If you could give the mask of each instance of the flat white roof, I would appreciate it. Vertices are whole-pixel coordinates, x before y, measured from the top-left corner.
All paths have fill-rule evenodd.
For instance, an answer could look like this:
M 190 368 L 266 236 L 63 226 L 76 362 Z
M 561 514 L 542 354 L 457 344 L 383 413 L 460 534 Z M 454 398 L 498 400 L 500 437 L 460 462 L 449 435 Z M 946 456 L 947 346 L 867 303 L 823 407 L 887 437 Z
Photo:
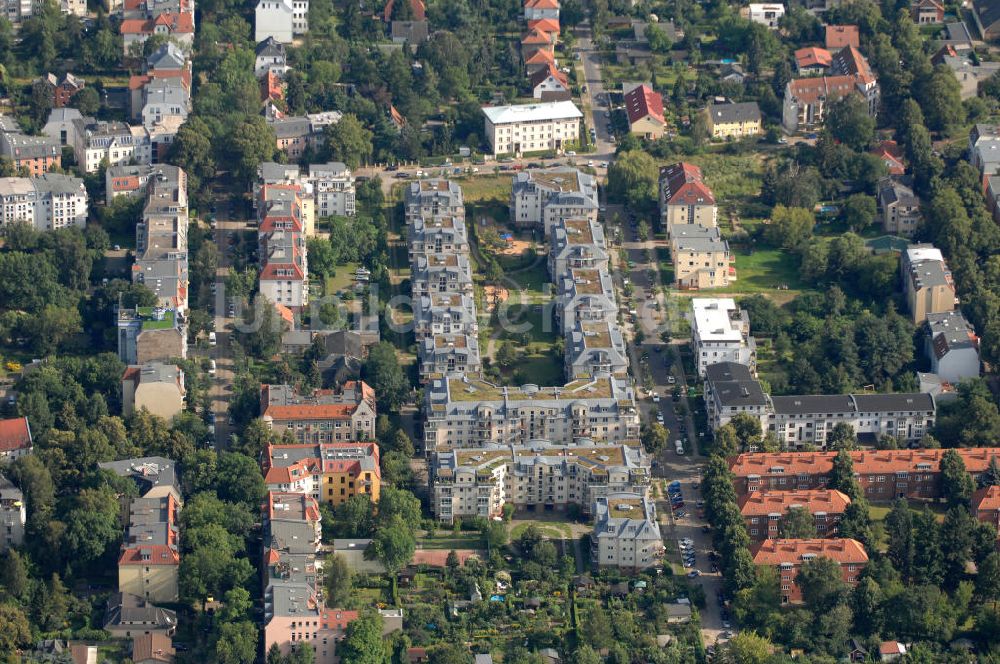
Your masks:
M 919 247 L 911 247 L 907 249 L 907 253 L 908 259 L 911 264 L 918 261 L 923 261 L 930 260 L 944 262 L 943 253 L 938 248 L 932 247 L 921 246 Z
M 572 101 L 563 101 L 534 104 L 515 105 L 484 107 L 483 112 L 493 125 L 527 122 L 532 122 L 561 119 L 582 118 L 582 114 Z
M 739 328 L 735 326 L 729 316 L 729 312 L 738 309 L 733 298 L 692 298 L 692 305 L 694 312 L 694 329 L 701 341 L 729 341 L 738 342 L 742 341 L 743 336 Z

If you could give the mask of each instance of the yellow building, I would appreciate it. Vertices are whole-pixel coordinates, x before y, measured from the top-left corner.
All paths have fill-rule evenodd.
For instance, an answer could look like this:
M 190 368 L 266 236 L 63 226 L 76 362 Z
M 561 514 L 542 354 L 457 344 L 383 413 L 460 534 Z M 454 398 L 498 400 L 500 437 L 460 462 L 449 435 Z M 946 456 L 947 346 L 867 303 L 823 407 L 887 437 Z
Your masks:
M 129 510 L 129 522 L 118 563 L 118 576 L 119 592 L 136 595 L 152 602 L 177 602 L 179 595 L 178 582 L 180 558 L 179 553 L 179 524 L 177 519 L 180 507 L 172 495 L 160 498 L 137 498 L 132 501 Z
M 762 131 L 762 123 L 760 110 L 756 102 L 745 102 L 747 103 L 709 104 L 705 111 L 707 115 L 709 127 L 713 138 L 724 139 L 738 139 L 750 136 L 760 135 Z
M 378 446 L 373 442 L 355 442 L 351 443 L 334 443 L 271 445 L 265 450 L 263 471 L 268 490 L 272 491 L 305 493 L 332 506 L 340 505 L 354 495 L 369 495 L 373 503 L 379 501 L 381 478 Z

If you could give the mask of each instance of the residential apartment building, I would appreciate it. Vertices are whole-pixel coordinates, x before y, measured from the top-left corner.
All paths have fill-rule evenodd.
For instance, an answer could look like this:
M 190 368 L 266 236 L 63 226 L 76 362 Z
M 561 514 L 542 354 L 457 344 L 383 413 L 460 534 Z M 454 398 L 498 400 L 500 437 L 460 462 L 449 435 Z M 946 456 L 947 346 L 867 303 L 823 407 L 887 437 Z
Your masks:
M 709 424 L 713 431 L 726 424 L 739 413 L 747 413 L 765 422 L 771 409 L 769 396 L 764 393 L 760 382 L 755 379 L 748 366 L 736 362 L 728 361 L 707 365 L 705 372 L 704 391 L 703 395 Z
M 461 188 L 458 184 L 451 180 L 439 179 L 427 179 L 410 183 L 405 191 L 404 206 L 405 219 L 408 224 L 418 219 L 430 219 L 440 217 L 458 217 L 464 220 L 465 214 L 464 199 Z
M 674 226 L 681 225 L 696 225 L 708 228 L 717 227 L 717 205 L 712 191 L 704 182 L 701 169 L 694 165 L 680 162 L 661 168 L 659 178 L 659 195 L 661 218 L 670 235 Z
M 458 333 L 450 333 L 424 337 L 419 344 L 419 374 L 421 385 L 432 379 L 457 374 L 478 376 L 482 369 L 480 351 L 477 337 Z
M 127 58 L 141 58 L 145 43 L 154 35 L 163 37 L 173 42 L 186 52 L 190 52 L 193 46 L 194 36 L 194 14 L 192 10 L 182 12 L 164 12 L 149 18 L 126 18 L 121 22 L 120 29 L 123 40 L 123 55 Z
M 47 173 L 36 177 L 22 178 L 0 178 L 0 226 L 21 223 L 29 224 L 39 231 L 59 229 L 73 226 L 81 228 L 85 227 L 88 211 L 88 195 L 82 179 L 54 173 Z
M 178 515 L 181 505 L 172 495 L 160 498 L 136 498 L 131 501 L 125 538 L 118 561 L 118 582 L 119 592 L 137 595 L 151 602 L 177 602 L 179 597 L 178 583 L 180 556 Z
M 629 132 L 647 140 L 656 140 L 662 137 L 666 131 L 667 124 L 665 119 L 662 96 L 646 84 L 640 84 L 624 94 L 624 103 L 629 125 Z
M 837 535 L 839 522 L 851 501 L 849 497 L 840 491 L 828 489 L 797 491 L 774 491 L 752 492 L 742 497 L 738 502 L 751 542 L 780 539 L 782 521 L 791 509 L 802 509 L 812 515 L 818 538 L 831 538 Z
M 555 315 L 561 329 L 565 335 L 580 322 L 616 321 L 618 316 L 618 309 L 614 287 L 610 274 L 604 269 L 569 268 L 561 277 L 557 297 Z
M 554 63 L 548 63 L 548 67 L 540 69 L 532 74 L 529 81 L 529 86 L 532 92 L 532 97 L 543 102 L 564 101 L 572 98 L 571 88 L 567 75 L 559 70 Z
M 868 556 L 862 544 L 854 539 L 838 538 L 836 539 L 767 539 L 753 550 L 754 565 L 773 567 L 780 573 L 781 604 L 799 604 L 803 602 L 801 590 L 796 581 L 799 570 L 806 561 L 817 558 L 829 558 L 839 565 L 843 581 L 848 585 L 854 587 L 868 562 Z
M 460 334 L 476 337 L 479 329 L 474 302 L 471 296 L 458 293 L 430 293 L 419 298 L 415 304 L 414 317 L 414 331 L 417 342 L 440 335 Z
M 634 390 L 629 381 L 605 375 L 573 381 L 562 387 L 540 387 L 532 385 L 517 387 L 501 387 L 480 379 L 452 375 L 431 380 L 425 389 L 423 445 L 427 454 L 461 448 L 505 444 L 523 445 L 532 440 L 543 439 L 559 445 L 570 445 L 586 439 L 606 443 L 633 443 L 638 440 L 640 425 Z
M 469 261 L 467 255 L 451 254 L 430 254 L 426 255 L 418 255 L 412 269 L 411 284 L 413 297 L 417 298 L 436 293 L 452 293 L 472 296 L 474 292 L 474 286 Z
M 932 25 L 944 23 L 945 8 L 938 0 L 917 0 L 911 6 L 911 11 L 913 22 L 919 25 Z
M 524 7 L 524 19 L 529 22 L 535 20 L 550 19 L 559 20 L 560 4 L 559 0 L 525 0 Z
M 610 257 L 604 232 L 603 226 L 597 222 L 586 218 L 567 218 L 557 222 L 553 227 L 550 239 L 550 250 L 548 258 L 549 273 L 554 282 L 562 275 L 568 274 L 571 269 L 598 270 L 608 270 Z
M 167 42 L 145 59 L 143 73 L 132 75 L 129 80 L 129 105 L 131 120 L 138 121 L 143 118 L 143 109 L 146 99 L 146 86 L 155 79 L 179 79 L 188 91 L 188 100 L 187 107 L 190 111 L 190 105 L 189 101 L 192 82 L 192 65 L 190 60 L 187 56 L 175 43 Z M 150 128 L 156 123 L 150 123 Z
M 684 290 L 707 289 L 725 287 L 736 277 L 728 241 L 722 239 L 718 227 L 705 227 L 692 224 L 671 227 L 671 254 L 674 265 L 675 287 Z
M 50 112 L 45 125 L 41 132 L 42 136 L 58 141 L 59 146 L 73 146 L 75 139 L 73 121 L 82 117 L 78 109 L 72 108 L 53 108 Z M 0 149 L 4 144 L 2 136 L 0 136 Z
M 422 217 L 415 219 L 408 224 L 408 251 L 411 264 L 417 256 L 454 254 L 459 255 L 467 255 L 469 250 L 468 234 L 466 229 L 464 217 L 440 216 L 426 218 Z
M 970 130 L 969 145 L 969 160 L 979 171 L 981 176 L 990 176 L 1000 173 L 1000 125 L 978 123 Z
M 695 359 L 699 377 L 705 378 L 707 368 L 712 365 L 724 362 L 733 362 L 747 366 L 752 374 L 756 372 L 756 340 L 750 333 L 750 325 L 748 313 L 739 309 L 732 298 L 692 298 L 692 351 Z
M 262 385 L 260 411 L 262 420 L 269 429 L 281 436 L 287 432 L 299 442 L 315 444 L 329 442 L 368 441 L 375 439 L 376 399 L 374 391 L 365 381 L 348 381 L 337 391 L 329 389 L 315 390 L 309 394 L 303 394 L 291 385 Z
M 302 116 L 287 116 L 280 112 L 266 115 L 266 120 L 276 135 L 276 148 L 284 152 L 289 159 L 295 161 L 303 157 L 308 149 L 316 150 L 322 147 L 325 141 L 325 128 L 340 121 L 342 114 L 337 111 L 326 111 L 319 113 Z
M 295 37 L 308 33 L 309 0 L 259 0 L 255 8 L 255 42 L 259 43 L 269 38 L 283 44 L 290 44 Z
M 758 104 L 754 102 L 745 102 L 743 103 L 709 104 L 705 110 L 708 120 L 708 124 L 712 137 L 718 139 L 737 139 L 760 135 L 762 131 L 762 117 Z
M 316 500 L 336 506 L 356 495 L 368 495 L 373 502 L 378 502 L 380 495 L 381 479 L 379 447 L 375 442 L 322 442 L 318 443 L 307 443 L 268 445 L 263 454 L 262 469 L 267 487 L 271 491 L 298 492 L 312 496 Z
M 16 169 L 26 169 L 31 176 L 37 176 L 48 172 L 54 168 L 61 167 L 61 144 L 57 137 L 46 136 L 29 136 L 23 133 L 19 125 L 13 117 L 0 115 L 0 156 L 7 157 Z
M 484 448 L 456 449 L 438 454 L 433 461 L 432 511 L 439 520 L 450 523 L 456 517 L 492 517 L 501 515 L 505 503 L 530 511 L 561 511 L 574 504 L 588 513 L 600 496 L 618 493 L 645 494 L 650 481 L 649 460 L 642 448 L 625 445 L 613 445 L 584 441 L 574 445 L 558 445 L 546 440 L 529 440 L 525 444 L 493 445 Z
M 946 450 L 938 449 L 862 450 L 849 452 L 853 463 L 854 473 L 869 501 L 891 501 L 898 498 L 933 499 L 941 497 L 940 460 Z M 734 476 L 734 487 L 739 497 L 755 491 L 779 491 L 825 489 L 837 452 L 783 452 L 779 453 L 744 453 L 730 459 L 729 466 Z M 992 459 L 1000 456 L 1000 448 L 956 448 L 956 452 L 962 457 L 967 471 L 974 480 L 987 470 Z
M 933 428 L 936 415 L 936 405 L 933 395 L 926 393 L 768 396 L 764 393 L 759 382 L 754 379 L 747 368 L 733 362 L 707 366 L 704 396 L 709 423 L 714 429 L 725 424 L 738 413 L 748 413 L 760 419 L 764 433 L 774 433 L 785 448 L 799 448 L 805 446 L 825 447 L 827 437 L 838 423 L 850 424 L 862 440 L 873 442 L 880 436 L 891 436 L 907 442 L 916 442 Z
M 979 340 L 973 327 L 958 310 L 936 314 L 928 314 L 924 331 L 924 340 L 925 352 L 931 363 L 931 371 L 945 381 L 954 384 L 967 379 L 978 378 L 980 371 Z
M 160 165 L 155 173 L 148 178 L 146 186 L 146 198 L 142 218 L 136 226 L 136 239 L 135 262 L 132 269 L 133 282 L 145 284 L 157 297 L 159 307 L 182 312 L 186 310 L 188 302 L 188 249 L 187 245 L 188 223 L 187 174 L 176 166 Z
M 571 381 L 605 375 L 609 375 L 622 379 L 628 379 L 628 358 L 624 336 L 616 323 L 609 321 L 586 322 L 578 321 L 573 329 L 567 331 L 565 342 L 565 364 L 567 380 Z
M 811 129 L 822 126 L 829 106 L 850 94 L 857 93 L 864 99 L 872 116 L 877 113 L 880 95 L 877 81 L 867 61 L 854 46 L 848 46 L 834 54 L 829 76 L 824 76 L 793 79 L 786 84 L 782 112 L 782 127 L 789 132 Z
M 105 174 L 105 189 L 106 199 L 109 203 L 119 196 L 145 195 L 147 184 L 150 177 L 155 175 L 159 170 L 159 165 L 119 165 L 107 167 Z
M 1000 529 L 1000 486 L 992 486 L 975 491 L 971 500 L 971 507 L 973 516 L 980 522 L 992 524 L 996 528 Z
M 594 529 L 591 535 L 591 559 L 598 567 L 613 567 L 627 570 L 640 571 L 662 563 L 662 558 L 665 551 L 656 513 L 655 502 L 642 494 L 632 493 L 615 493 L 598 497 L 592 509 L 594 520 Z
M 309 165 L 307 178 L 314 188 L 316 214 L 320 217 L 339 216 L 354 216 L 356 212 L 356 196 L 355 179 L 350 169 L 343 162 L 330 162 L 323 164 L 313 164 Z
M 929 314 L 945 313 L 955 309 L 957 302 L 954 282 L 949 268 L 940 250 L 929 244 L 915 244 L 909 246 L 901 258 L 901 268 L 904 290 L 913 324 L 923 324 Z
M 493 155 L 510 154 L 518 155 L 531 152 L 552 151 L 560 152 L 579 142 L 582 114 L 571 100 L 536 104 L 484 107 L 485 131 Z
M 257 206 L 259 255 L 260 259 L 259 292 L 273 304 L 283 306 L 294 311 L 300 310 L 309 303 L 309 277 L 306 239 L 302 219 L 302 199 L 297 185 L 263 185 L 260 190 Z
M 172 460 L 164 457 L 150 456 L 98 463 L 99 468 L 111 471 L 121 477 L 128 478 L 134 481 L 139 491 L 139 495 L 144 498 L 164 498 L 168 496 L 172 497 L 176 503 L 182 504 L 182 499 L 176 463 Z
M 783 4 L 765 4 L 751 3 L 748 9 L 748 17 L 750 21 L 766 26 L 770 29 L 775 30 L 779 27 L 779 22 L 785 13 L 785 8 Z
M 140 115 L 144 127 L 151 130 L 159 125 L 174 124 L 178 126 L 186 120 L 191 109 L 190 87 L 181 76 L 175 77 L 154 77 L 142 87 Z
M 0 461 L 11 462 L 22 456 L 33 453 L 33 442 L 28 417 L 23 417 L 0 419 Z
M 174 364 L 151 362 L 143 365 L 132 365 L 127 367 L 122 377 L 122 393 L 123 415 L 127 416 L 136 411 L 145 409 L 152 414 L 163 418 L 169 421 L 184 410 L 186 393 L 184 381 L 184 372 Z
M 287 64 L 286 46 L 273 37 L 268 37 L 256 44 L 255 51 L 255 63 L 254 72 L 256 77 L 260 78 L 270 73 L 284 76 L 290 68 Z
M 153 362 L 187 357 L 187 322 L 182 312 L 175 309 L 167 309 L 160 307 L 141 307 L 134 309 L 119 309 L 117 315 L 118 339 L 118 357 L 128 365 L 142 365 Z
M 26 505 L 22 492 L 2 474 L 0 474 L 0 552 L 7 551 L 11 546 L 20 547 L 24 541 L 26 518 Z
M 146 164 L 152 163 L 152 147 L 148 132 L 144 127 L 132 127 L 122 122 L 108 121 L 98 121 L 92 118 L 81 118 L 74 121 L 74 153 L 78 164 L 88 173 L 93 173 L 98 171 L 104 161 L 107 166 L 123 165 L 131 163 Z
M 900 177 L 889 176 L 880 180 L 878 191 L 878 202 L 882 218 L 882 225 L 885 233 L 907 237 L 912 237 L 918 229 L 922 219 L 920 198 L 914 193 L 908 181 Z
M 510 208 L 513 222 L 518 228 L 543 228 L 547 237 L 551 237 L 552 229 L 560 222 L 567 219 L 588 219 L 596 223 L 599 210 L 598 188 L 596 178 L 572 168 L 553 168 L 542 170 L 531 170 L 518 172 L 513 179 Z

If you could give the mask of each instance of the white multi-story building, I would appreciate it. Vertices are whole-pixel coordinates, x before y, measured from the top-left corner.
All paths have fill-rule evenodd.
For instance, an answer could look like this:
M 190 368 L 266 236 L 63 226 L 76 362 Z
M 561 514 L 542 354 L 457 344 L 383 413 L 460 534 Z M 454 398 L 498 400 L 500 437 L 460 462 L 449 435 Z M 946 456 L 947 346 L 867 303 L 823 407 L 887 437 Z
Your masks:
M 613 283 L 609 273 L 603 269 L 592 270 L 579 268 L 569 270 L 561 276 L 556 306 L 556 315 L 564 334 L 571 330 L 581 321 L 587 322 L 616 321 L 618 310 Z
M 750 335 L 750 325 L 747 313 L 739 309 L 732 298 L 692 298 L 692 349 L 697 363 L 698 375 L 704 378 L 706 374 L 706 368 L 710 365 L 723 362 L 734 362 L 745 365 L 754 373 L 756 369 L 756 343 L 754 337 Z
M 343 162 L 331 162 L 324 164 L 310 164 L 307 179 L 313 186 L 315 201 L 316 213 L 318 217 L 339 216 L 354 216 L 356 212 L 356 197 L 355 180 L 349 168 Z
M 25 178 L 0 178 L 0 226 L 17 223 L 28 223 L 38 230 L 51 230 L 75 226 L 81 228 L 85 226 L 88 212 L 88 195 L 82 179 L 54 173 L 47 173 L 37 177 Z
M 152 78 L 144 87 L 143 92 L 144 101 L 141 110 L 142 123 L 145 128 L 152 129 L 158 125 L 171 124 L 181 125 L 187 119 L 191 105 L 190 91 L 187 83 L 180 77 Z
M 568 380 L 576 380 L 604 374 L 608 374 L 624 379 L 628 377 L 628 360 L 625 341 L 621 331 L 616 323 L 609 321 L 577 322 L 575 328 L 567 331 L 565 342 L 565 366 Z
M 513 223 L 520 228 L 543 228 L 546 236 L 550 236 L 554 226 L 563 220 L 572 218 L 587 219 L 596 222 L 599 209 L 598 187 L 595 177 L 570 168 L 522 171 L 514 175 L 510 206 Z
M 771 29 L 777 29 L 779 26 L 779 22 L 785 13 L 785 5 L 772 3 L 772 4 L 755 3 L 749 5 L 748 12 L 748 17 L 750 21 L 763 25 Z
M 594 529 L 591 538 L 593 562 L 602 567 L 614 567 L 639 571 L 661 563 L 665 549 L 657 520 L 654 501 L 639 493 L 614 493 L 598 497 L 593 507 Z
M 461 188 L 453 181 L 441 179 L 429 179 L 410 183 L 406 190 L 404 204 L 405 218 L 408 224 L 417 219 L 428 219 L 447 216 L 465 218 L 464 199 Z
M 425 383 L 432 378 L 458 374 L 472 376 L 478 376 L 482 370 L 479 346 L 477 337 L 458 333 L 424 336 L 419 345 L 419 374 L 421 383 Z
M 425 390 L 424 446 L 427 454 L 463 447 L 480 447 L 493 444 L 523 444 L 530 440 L 541 438 L 566 445 L 585 439 L 615 443 L 638 441 L 640 425 L 633 389 L 629 380 L 615 378 L 605 375 L 577 380 L 561 387 L 540 387 L 533 385 L 517 387 L 501 387 L 482 380 L 454 375 L 432 379 Z
M 261 265 L 259 280 L 260 293 L 274 304 L 297 310 L 307 305 L 309 301 L 309 278 L 306 237 L 302 220 L 302 199 L 297 185 L 264 185 L 259 192 L 257 207 L 259 256 Z
M 91 118 L 82 118 L 74 121 L 74 131 L 75 137 L 74 152 L 77 163 L 84 167 L 87 173 L 97 172 L 104 161 L 109 166 L 128 164 L 132 162 L 139 164 L 148 164 L 152 162 L 152 146 L 148 131 L 142 126 L 133 127 L 121 122 L 98 121 Z
M 604 444 L 584 439 L 574 445 L 559 445 L 546 440 L 534 439 L 519 445 L 492 445 L 485 448 L 453 450 L 436 455 L 433 468 L 432 510 L 439 521 L 452 522 L 455 517 L 481 516 L 487 518 L 500 515 L 505 503 L 531 511 L 565 510 L 569 505 L 577 505 L 588 512 L 600 496 L 624 492 L 644 495 L 650 482 L 649 460 L 642 448 L 616 444 Z
M 414 261 L 417 256 L 424 256 L 432 254 L 448 254 L 467 255 L 469 250 L 468 235 L 463 217 L 437 216 L 436 217 L 415 219 L 408 226 L 410 263 Z
M 144 283 L 158 297 L 158 306 L 184 313 L 187 306 L 189 285 L 187 236 L 189 224 L 186 174 L 182 169 L 167 165 L 159 165 L 155 173 L 149 176 L 146 185 L 146 199 L 142 219 L 136 226 L 136 240 L 135 263 L 132 273 L 134 283 Z
M 474 285 L 469 261 L 467 255 L 453 254 L 427 254 L 418 255 L 412 269 L 411 284 L 413 297 L 417 298 L 434 293 L 456 293 L 472 296 L 474 291 Z
M 291 44 L 294 37 L 306 34 L 308 30 L 309 0 L 259 0 L 255 9 L 255 41 L 259 43 L 269 38 L 283 44 Z
M 932 429 L 935 421 L 936 405 L 934 397 L 928 393 L 809 395 L 772 396 L 765 394 L 759 382 L 752 377 L 745 366 L 731 362 L 709 365 L 706 374 L 704 398 L 710 426 L 714 429 L 727 423 L 737 414 L 744 413 L 760 418 L 763 432 L 775 434 L 785 449 L 796 449 L 809 446 L 825 449 L 827 437 L 837 424 L 849 424 L 863 442 L 874 443 L 879 436 L 888 435 L 905 442 L 915 442 Z
M 435 337 L 439 335 L 456 334 L 469 335 L 475 337 L 478 333 L 478 325 L 474 301 L 471 296 L 457 293 L 433 293 L 419 297 L 415 302 L 414 319 L 415 338 L 418 342 L 427 337 Z
M 955 311 L 928 314 L 925 329 L 925 352 L 931 362 L 931 370 L 943 380 L 955 384 L 961 381 L 978 377 L 980 372 L 979 341 L 973 327 L 965 318 L 961 311 Z
M 490 107 L 484 107 L 485 130 L 493 155 L 508 154 L 520 154 L 553 150 L 559 152 L 580 141 L 580 125 L 583 115 L 571 100 L 547 103 Z
M 549 257 L 549 272 L 554 280 L 560 275 L 567 274 L 570 269 L 607 270 L 610 258 L 603 228 L 600 224 L 589 219 L 573 218 L 561 220 L 552 229 Z

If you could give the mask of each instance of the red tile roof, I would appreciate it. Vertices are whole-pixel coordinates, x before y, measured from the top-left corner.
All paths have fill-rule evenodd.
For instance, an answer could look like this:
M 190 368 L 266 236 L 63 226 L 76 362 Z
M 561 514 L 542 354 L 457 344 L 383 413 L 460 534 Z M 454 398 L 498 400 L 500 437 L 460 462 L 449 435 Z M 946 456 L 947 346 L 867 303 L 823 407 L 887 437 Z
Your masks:
M 554 55 L 548 51 L 543 49 L 539 49 L 527 59 L 525 61 L 526 64 L 537 64 L 554 63 L 555 61 Z
M 320 518 L 319 505 L 315 498 L 302 493 L 269 491 L 264 506 L 268 518 L 273 519 L 286 514 L 297 519 L 303 519 L 307 521 L 317 522 Z M 275 511 L 275 504 L 286 504 L 292 507 L 286 511 Z
M 144 566 L 163 565 L 172 566 L 179 565 L 179 554 L 175 546 L 163 545 L 139 545 L 122 551 L 118 561 L 118 566 L 129 565 L 139 565 Z
M 809 47 L 796 50 L 794 54 L 797 66 L 799 69 L 810 67 L 829 67 L 832 63 L 832 54 L 825 49 L 814 47 Z
M 903 161 L 903 154 L 896 141 L 890 140 L 883 140 L 869 152 L 878 157 L 886 166 L 890 174 L 895 175 L 901 175 L 905 173 L 905 165 Z
M 837 514 L 842 513 L 851 502 L 849 497 L 837 490 L 805 490 L 803 491 L 781 491 L 753 492 L 743 498 L 740 504 L 741 513 L 745 516 L 762 516 L 772 514 L 782 514 L 792 507 L 802 507 L 812 514 L 824 512 Z
M 1000 486 L 992 486 L 976 491 L 973 495 L 971 503 L 973 512 L 986 511 L 1000 511 Z
M 162 632 L 149 632 L 142 634 L 138 634 L 134 637 L 131 661 L 136 662 L 146 662 L 153 661 L 168 664 L 174 662 L 175 652 L 171 637 Z
M 799 564 L 811 557 L 824 557 L 829 558 L 841 564 L 860 563 L 868 563 L 868 556 L 862 544 L 856 540 L 847 538 L 836 538 L 832 539 L 787 539 L 765 540 L 755 549 L 753 559 L 756 565 L 779 565 L 783 563 Z
M 559 0 L 526 0 L 524 4 L 525 8 L 538 9 L 559 9 L 560 5 Z
M 547 80 L 550 76 L 556 79 L 565 89 L 569 90 L 569 84 L 567 75 L 557 69 L 554 64 L 550 63 L 546 69 L 541 69 L 533 74 L 530 79 L 530 86 L 533 89 Z
M 816 103 L 820 98 L 824 98 L 829 102 L 835 101 L 856 90 L 856 82 L 854 76 L 842 75 L 829 77 L 825 76 L 809 78 L 793 79 L 789 84 L 792 94 L 799 102 L 808 103 Z
M 560 32 L 560 24 L 557 19 L 549 18 L 542 19 L 535 19 L 528 21 L 528 30 L 536 28 L 548 33 L 552 33 L 558 35 Z
M 701 169 L 693 164 L 680 162 L 664 167 L 661 171 L 660 178 L 666 180 L 666 187 L 668 194 L 666 200 L 667 204 L 694 205 L 692 204 L 715 205 L 714 195 L 709 187 L 703 182 Z
M 324 608 L 321 614 L 321 625 L 323 629 L 329 629 L 341 631 L 346 630 L 348 624 L 358 618 L 359 614 L 357 611 L 350 611 L 333 608 Z
M 152 20 L 142 19 L 127 19 L 121 22 L 121 34 L 152 34 L 156 26 L 165 26 L 171 34 L 177 34 L 194 33 L 193 16 L 189 13 L 168 13 L 161 14 Z
M 860 43 L 859 28 L 854 25 L 827 25 L 825 32 L 825 45 L 827 49 L 840 49 L 847 46 L 859 47 Z
M 635 123 L 644 118 L 649 117 L 665 125 L 664 110 L 662 96 L 647 85 L 643 84 L 628 92 L 624 98 L 630 125 Z
M 732 458 L 729 463 L 730 469 L 736 477 L 759 476 L 773 474 L 772 468 L 780 467 L 784 475 L 822 475 L 830 473 L 836 452 L 783 452 L 779 453 L 745 453 Z M 864 450 L 848 452 L 852 459 L 855 473 L 863 474 L 925 471 L 924 464 L 929 464 L 930 470 L 935 472 L 939 469 L 941 457 L 945 451 L 941 449 L 924 449 L 920 450 Z M 986 471 L 993 456 L 1000 458 L 1000 447 L 990 448 L 961 448 L 955 450 L 963 459 L 968 472 L 975 473 Z
M 423 0 L 409 0 L 413 18 L 414 21 L 422 21 L 426 20 L 426 7 Z M 388 24 L 392 19 L 392 15 L 395 0 L 389 0 L 386 5 L 383 11 L 383 20 Z
M 522 45 L 543 45 L 547 46 L 553 44 L 554 40 L 553 35 L 538 28 L 532 28 L 522 37 L 521 41 Z
M 876 80 L 867 60 L 861 54 L 857 47 L 851 46 L 847 46 L 839 51 L 833 56 L 834 62 L 840 71 L 846 74 L 856 76 L 860 83 L 867 85 L 874 83 Z
M 30 448 L 32 443 L 29 423 L 26 417 L 15 418 L 0 420 L 0 452 L 8 452 Z

